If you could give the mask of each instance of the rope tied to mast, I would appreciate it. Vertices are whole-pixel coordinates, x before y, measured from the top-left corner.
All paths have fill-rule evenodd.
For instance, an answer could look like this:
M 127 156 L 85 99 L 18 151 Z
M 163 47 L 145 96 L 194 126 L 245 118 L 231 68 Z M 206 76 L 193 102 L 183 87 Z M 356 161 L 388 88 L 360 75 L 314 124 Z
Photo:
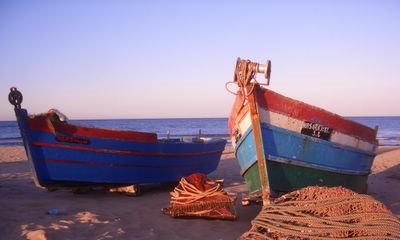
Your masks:
M 232 83 L 236 83 L 239 87 L 239 91 L 244 95 L 242 96 L 248 97 L 252 93 L 254 89 L 254 84 L 252 89 L 245 94 L 245 90 L 250 84 L 253 79 L 254 83 L 258 85 L 264 85 L 268 86 L 270 81 L 271 69 L 271 62 L 269 59 L 266 64 L 261 64 L 238 58 L 236 64 L 234 74 L 234 80 L 232 81 L 226 82 L 225 86 L 226 90 L 234 95 L 238 95 L 238 93 L 235 93 L 228 88 L 228 84 Z M 267 83 L 259 83 L 256 78 L 256 73 L 264 73 L 265 78 L 267 79 Z
M 248 97 L 254 90 L 254 84 L 251 89 L 251 90 L 246 93 L 246 87 L 250 84 L 251 80 L 255 79 L 256 69 L 258 64 L 254 63 L 249 60 L 242 60 L 238 59 L 236 65 L 234 76 L 234 82 L 237 82 L 240 92 L 241 90 L 242 96 Z

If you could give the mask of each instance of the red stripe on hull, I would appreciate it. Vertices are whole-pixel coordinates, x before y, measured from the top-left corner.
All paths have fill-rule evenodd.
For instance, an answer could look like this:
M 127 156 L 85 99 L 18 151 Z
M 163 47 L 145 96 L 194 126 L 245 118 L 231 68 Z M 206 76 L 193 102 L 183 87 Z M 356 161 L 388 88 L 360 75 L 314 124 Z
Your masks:
M 134 155 L 145 156 L 168 157 L 180 157 L 199 156 L 208 155 L 218 153 L 222 153 L 223 150 L 218 150 L 206 152 L 186 153 L 168 153 L 148 152 L 134 151 L 122 150 L 102 149 L 92 148 L 80 146 L 73 146 L 67 145 L 57 144 L 42 142 L 32 142 L 32 146 L 43 147 L 57 148 L 84 151 L 97 152 L 104 153 L 119 154 Z
M 28 118 L 28 124 L 29 128 L 33 131 L 48 132 L 52 133 L 55 132 L 66 135 L 72 136 L 100 138 L 115 139 L 142 142 L 157 143 L 157 135 L 154 133 L 148 133 L 132 131 L 113 130 L 89 127 L 71 125 L 71 124 L 59 122 L 50 122 L 47 116 L 42 115 L 38 115 L 33 118 Z
M 339 132 L 356 137 L 362 140 L 375 144 L 377 143 L 376 138 L 376 131 L 371 128 L 345 118 L 338 115 L 300 101 L 289 98 L 267 89 L 257 86 L 255 89 L 257 96 L 257 102 L 259 106 L 264 109 L 304 121 L 316 122 L 323 125 L 331 128 Z M 243 102 L 243 96 L 237 95 L 232 111 L 229 122 L 229 126 L 231 134 L 235 123 L 243 117 L 248 110 L 247 106 L 243 107 L 239 107 L 240 103 Z
M 306 121 L 316 121 L 321 124 L 330 127 L 342 133 L 354 136 L 366 141 L 374 143 L 376 142 L 376 133 L 374 129 L 368 127 L 342 117 L 338 115 L 300 101 L 295 100 L 266 89 L 258 88 L 257 101 L 262 108 L 268 109 L 274 112 L 281 113 L 288 116 Z

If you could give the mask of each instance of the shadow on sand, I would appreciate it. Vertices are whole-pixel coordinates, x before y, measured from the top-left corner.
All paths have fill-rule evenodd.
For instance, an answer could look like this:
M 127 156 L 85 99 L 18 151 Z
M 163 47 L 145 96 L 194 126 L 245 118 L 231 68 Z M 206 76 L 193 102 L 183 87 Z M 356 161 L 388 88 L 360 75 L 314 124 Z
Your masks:
M 378 156 L 375 160 L 374 166 L 376 166 L 375 173 L 374 172 L 369 176 L 368 183 L 368 193 L 376 199 L 384 203 L 395 215 L 399 216 L 400 214 L 400 159 L 397 158 L 399 154 L 393 152 L 400 150 L 400 147 L 394 147 L 390 148 L 383 148 L 379 153 L 381 156 Z M 387 156 L 382 156 L 384 153 Z
M 161 209 L 169 205 L 170 197 L 169 193 L 176 184 L 155 184 L 141 186 L 141 195 L 137 197 L 128 197 L 121 193 L 113 193 L 97 190 L 82 194 L 74 194 L 69 190 L 61 189 L 51 192 L 35 187 L 32 181 L 28 163 L 25 161 L 12 163 L 0 163 L 0 212 L 1 210 L 0 221 L 2 225 L 0 232 L 3 239 L 209 239 L 211 235 L 213 239 L 236 239 L 251 227 L 250 221 L 260 212 L 261 206 L 255 205 L 244 207 L 240 205 L 240 200 L 236 202 L 236 209 L 238 217 L 236 221 L 198 219 L 178 219 L 162 214 Z M 236 161 L 232 159 L 221 160 L 217 170 L 209 176 L 214 179 L 225 179 L 224 187 L 226 191 L 240 193 L 247 190 L 239 173 L 239 167 Z M 51 209 L 65 209 L 66 213 L 59 215 L 50 215 L 45 213 Z

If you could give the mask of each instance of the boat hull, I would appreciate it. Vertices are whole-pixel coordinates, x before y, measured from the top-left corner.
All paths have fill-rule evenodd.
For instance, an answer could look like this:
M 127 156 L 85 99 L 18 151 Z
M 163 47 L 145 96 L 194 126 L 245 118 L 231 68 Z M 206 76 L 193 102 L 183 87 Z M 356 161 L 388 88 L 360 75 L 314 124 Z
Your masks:
M 171 139 L 157 140 L 156 134 L 127 131 L 112 130 L 75 126 L 64 123 L 51 122 L 44 118 L 29 118 L 25 109 L 16 109 L 17 118 L 29 160 L 38 184 L 44 187 L 54 186 L 99 185 L 124 185 L 169 182 L 178 181 L 181 177 L 196 173 L 208 174 L 216 169 L 226 141 L 222 139 L 208 139 L 190 142 L 185 142 L 178 139 Z
M 308 186 L 313 186 L 317 185 L 322 186 L 343 186 L 354 191 L 361 193 L 367 192 L 368 186 L 367 184 L 368 174 L 364 175 L 353 175 L 337 173 L 288 164 L 268 161 L 267 165 L 268 169 L 268 180 L 271 186 L 271 189 L 274 193 L 287 192 L 293 191 Z M 255 194 L 259 192 L 261 188 L 260 181 L 259 172 L 257 164 L 255 162 L 243 175 L 250 193 Z
M 268 182 L 270 189 L 274 192 L 289 192 L 309 185 L 332 186 L 343 186 L 358 192 L 365 192 L 367 188 L 367 180 L 375 154 L 376 142 L 374 130 L 342 118 L 319 108 L 294 100 L 264 89 L 256 88 L 258 109 L 261 123 L 261 132 L 268 174 Z M 236 157 L 241 168 L 241 174 L 245 179 L 250 193 L 258 193 L 261 189 L 260 180 L 250 114 L 247 105 L 239 107 L 235 106 L 230 119 L 230 125 L 232 140 L 235 150 Z M 353 129 L 369 130 L 369 134 L 361 133 L 352 133 Z M 243 102 L 240 98 L 237 103 Z M 339 123 L 338 128 L 334 123 Z

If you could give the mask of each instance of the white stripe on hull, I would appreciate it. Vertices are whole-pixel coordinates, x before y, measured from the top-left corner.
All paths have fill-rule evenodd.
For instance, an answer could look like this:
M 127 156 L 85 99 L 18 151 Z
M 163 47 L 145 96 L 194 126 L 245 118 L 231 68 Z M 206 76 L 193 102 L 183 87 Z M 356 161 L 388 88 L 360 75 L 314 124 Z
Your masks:
M 300 133 L 303 127 L 304 121 L 281 114 L 259 108 L 259 115 L 262 122 L 277 127 L 281 128 L 298 133 Z M 361 150 L 371 153 L 375 153 L 375 145 L 357 138 L 356 137 L 339 132 L 334 129 L 333 130 L 329 141 Z M 243 135 L 251 126 L 251 117 L 248 111 L 245 116 L 241 119 L 239 123 L 235 123 L 237 127 L 238 125 L 240 134 Z M 232 143 L 235 148 L 236 146 L 235 140 L 233 136 Z

